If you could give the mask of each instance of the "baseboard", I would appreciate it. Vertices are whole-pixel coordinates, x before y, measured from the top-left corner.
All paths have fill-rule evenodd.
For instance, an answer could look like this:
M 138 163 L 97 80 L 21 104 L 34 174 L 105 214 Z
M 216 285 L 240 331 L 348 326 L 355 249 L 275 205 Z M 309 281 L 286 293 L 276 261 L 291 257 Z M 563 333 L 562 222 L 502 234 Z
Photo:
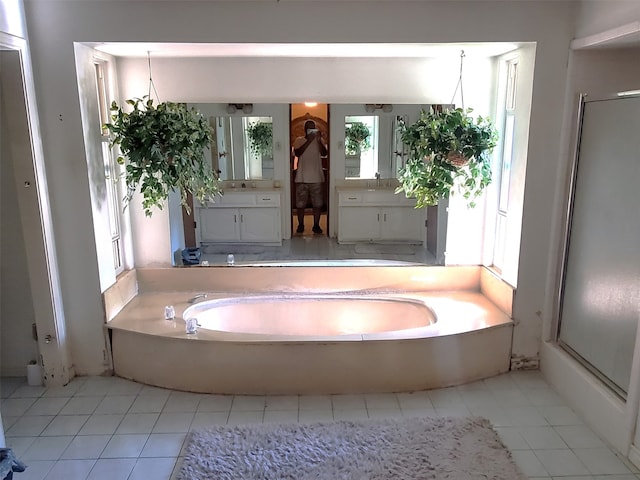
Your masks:
M 634 445 L 631 445 L 629 451 L 628 459 L 632 462 L 635 467 L 640 468 L 640 449 Z

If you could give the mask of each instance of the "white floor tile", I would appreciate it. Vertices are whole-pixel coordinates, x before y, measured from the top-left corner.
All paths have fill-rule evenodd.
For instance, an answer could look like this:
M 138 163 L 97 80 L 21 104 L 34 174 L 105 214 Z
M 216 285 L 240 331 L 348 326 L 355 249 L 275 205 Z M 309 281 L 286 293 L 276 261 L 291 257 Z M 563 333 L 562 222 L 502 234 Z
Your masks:
M 87 396 L 85 397 L 75 397 L 70 399 L 60 412 L 60 415 L 93 414 L 104 397 L 100 396 Z
M 335 409 L 334 407 L 333 414 L 334 420 L 338 421 L 343 420 L 364 420 L 369 418 L 367 410 L 363 408 Z
M 578 425 L 583 424 L 582 420 L 568 407 L 564 406 L 538 406 L 538 411 L 542 414 L 549 424 L 555 426 Z
M 530 450 L 531 448 L 520 433 L 521 427 L 495 427 L 495 429 L 498 433 L 503 443 L 508 449 L 512 451 L 517 450 Z
M 162 411 L 164 413 L 176 413 L 195 412 L 198 408 L 199 403 L 203 396 L 198 394 L 179 392 L 172 392 L 170 395 Z
M 142 451 L 149 437 L 149 434 L 125 434 L 123 435 L 113 435 L 109 441 L 101 454 L 101 458 L 137 458 Z
M 400 393 L 396 394 L 396 397 L 400 406 L 403 411 L 406 410 L 428 408 L 434 408 L 428 393 L 425 390 L 420 392 L 404 393 Z
M 590 473 L 586 467 L 570 449 L 564 450 L 536 450 L 534 453 L 543 465 L 546 471 L 552 476 L 589 475 Z
M 435 411 L 439 417 L 462 417 L 471 415 L 471 413 L 467 407 L 463 405 L 458 406 L 446 407 L 435 407 Z
M 546 427 L 542 426 L 543 427 L 519 427 L 519 432 L 522 437 L 533 450 L 544 449 L 567 449 L 568 447 L 562 439 L 551 426 Z
M 570 448 L 603 448 L 607 446 L 585 425 L 575 425 L 573 426 L 558 426 L 554 427 L 557 433 L 560 435 Z
M 6 446 L 12 449 L 17 458 L 21 458 L 31 445 L 38 437 L 36 436 L 24 436 L 14 437 L 6 436 Z
M 175 433 L 188 432 L 190 426 L 195 414 L 192 412 L 187 413 L 161 413 L 151 433 Z
M 170 480 L 176 462 L 176 458 L 139 458 L 128 480 Z
M 90 460 L 60 460 L 56 462 L 46 477 L 46 480 L 85 480 L 96 462 L 96 459 Z
M 124 379 L 113 377 L 116 381 L 109 385 L 109 388 L 107 394 L 108 396 L 114 395 L 119 396 L 136 395 L 142 391 L 143 385 Z
M 331 395 L 305 395 L 299 397 L 299 408 L 301 411 L 306 410 L 324 410 L 328 409 L 330 412 L 332 408 Z
M 30 386 L 25 384 L 16 389 L 11 396 L 11 398 L 20 398 L 37 397 L 41 397 L 45 392 L 47 387 L 41 386 Z
M 168 398 L 168 394 L 166 395 L 139 395 L 133 403 L 130 408 L 128 413 L 157 413 L 161 412 Z
M 518 450 L 512 452 L 512 457 L 523 473 L 530 477 L 547 477 L 548 473 L 541 462 L 531 450 Z
M 181 450 L 187 434 L 151 434 L 143 450 L 140 455 L 142 457 L 177 457 Z
M 160 415 L 159 413 L 130 413 L 125 415 L 123 419 L 120 423 L 115 433 L 118 434 L 132 434 L 151 433 Z
M 378 408 L 380 409 L 372 408 L 367 408 L 369 418 L 387 419 L 394 418 L 399 418 L 403 417 L 402 411 L 398 408 Z
M 348 394 L 350 395 L 332 395 L 331 398 L 334 411 L 336 410 L 359 409 L 366 409 L 366 405 L 364 395 Z
M 394 393 L 383 393 L 379 394 L 365 394 L 365 403 L 367 409 L 400 409 L 400 405 L 396 396 Z
M 73 438 L 72 436 L 60 436 L 56 437 L 40 437 L 35 440 L 20 459 L 28 463 L 29 460 L 58 460 Z
M 45 393 L 43 393 L 43 397 L 70 397 L 74 396 L 81 387 L 85 381 L 78 381 L 72 380 L 70 383 L 64 386 L 54 387 L 48 387 Z
M 203 395 L 200 400 L 197 409 L 198 412 L 226 412 L 230 411 L 233 400 L 233 395 Z
M 266 400 L 265 396 L 234 396 L 233 403 L 231 408 L 232 412 L 234 411 L 261 411 L 265 409 L 266 404 Z
M 299 407 L 299 403 L 298 396 L 294 395 L 287 396 L 284 395 L 280 396 L 266 396 L 266 404 L 265 411 L 270 411 L 295 410 L 297 411 Z
M 71 397 L 43 397 L 36 400 L 30 408 L 25 413 L 25 415 L 57 415 L 69 400 Z
M 631 472 L 623 462 L 613 453 L 607 448 L 590 448 L 588 449 L 575 449 L 573 450 L 576 455 L 585 465 L 592 474 L 605 475 L 611 475 L 630 474 Z
M 263 419 L 263 423 L 298 423 L 298 410 L 296 409 L 294 410 L 265 410 Z
M 235 425 L 257 423 L 262 423 L 264 414 L 264 411 L 234 411 L 232 410 L 229 415 L 227 423 L 229 425 Z
M 38 415 L 39 416 L 24 416 L 19 419 L 7 430 L 6 435 L 13 436 L 38 436 L 55 417 L 51 415 L 42 416 Z
M 511 426 L 547 426 L 548 422 L 536 408 L 532 406 L 524 406 L 520 407 L 504 407 L 505 411 L 509 416 L 511 420 Z
M 228 418 L 229 414 L 225 412 L 196 412 L 193 419 L 191 424 L 190 429 L 191 430 L 213 426 L 226 425 Z
M 137 397 L 134 395 L 114 395 L 110 396 L 105 396 L 97 407 L 95 411 L 96 414 L 112 414 L 127 413 L 130 408 Z
M 136 463 L 136 459 L 127 459 L 120 458 L 116 459 L 99 459 L 94 466 L 86 480 L 127 480 L 133 469 Z
M 41 434 L 43 436 L 74 435 L 76 435 L 88 420 L 89 415 L 58 415 L 52 420 Z
M 122 414 L 109 414 L 105 415 L 95 414 L 90 417 L 81 429 L 78 435 L 90 435 L 113 434 L 124 417 Z
M 466 406 L 461 395 L 455 387 L 441 389 L 428 391 L 429 398 L 435 408 L 441 407 L 446 408 Z
M 63 453 L 60 458 L 69 460 L 73 459 L 77 460 L 84 459 L 98 459 L 111 438 L 111 435 L 85 435 L 83 436 L 76 436 L 70 443 Z
M 0 405 L 0 409 L 2 413 L 3 419 L 7 416 L 21 416 L 36 402 L 36 398 L 30 397 L 32 398 L 9 398 L 3 399 Z
M 25 472 L 19 473 L 14 475 L 14 480 L 44 480 L 46 476 L 53 467 L 56 462 L 51 460 L 46 460 L 42 461 L 28 461 L 28 467 Z

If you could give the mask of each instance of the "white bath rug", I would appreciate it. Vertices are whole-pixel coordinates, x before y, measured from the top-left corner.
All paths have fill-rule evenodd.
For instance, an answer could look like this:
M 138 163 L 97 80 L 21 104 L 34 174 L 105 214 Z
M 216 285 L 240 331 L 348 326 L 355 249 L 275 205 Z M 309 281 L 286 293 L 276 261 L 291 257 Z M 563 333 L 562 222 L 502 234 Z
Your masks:
M 354 421 L 308 424 L 266 424 L 212 427 L 190 433 L 185 456 L 177 480 L 280 480 L 284 479 L 365 480 L 453 479 L 458 480 L 484 479 L 503 480 L 526 480 L 488 421 L 481 418 L 470 417 L 466 418 L 421 418 Z

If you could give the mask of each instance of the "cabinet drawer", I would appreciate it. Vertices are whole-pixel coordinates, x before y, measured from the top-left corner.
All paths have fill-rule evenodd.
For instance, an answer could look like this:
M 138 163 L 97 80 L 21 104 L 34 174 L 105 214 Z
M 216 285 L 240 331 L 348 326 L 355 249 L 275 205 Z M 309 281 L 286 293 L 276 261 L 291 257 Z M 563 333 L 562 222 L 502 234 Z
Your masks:
M 363 196 L 361 192 L 339 192 L 339 205 L 348 205 L 361 204 L 363 200 Z
M 256 205 L 261 205 L 278 206 L 280 203 L 280 194 L 258 193 L 256 195 Z

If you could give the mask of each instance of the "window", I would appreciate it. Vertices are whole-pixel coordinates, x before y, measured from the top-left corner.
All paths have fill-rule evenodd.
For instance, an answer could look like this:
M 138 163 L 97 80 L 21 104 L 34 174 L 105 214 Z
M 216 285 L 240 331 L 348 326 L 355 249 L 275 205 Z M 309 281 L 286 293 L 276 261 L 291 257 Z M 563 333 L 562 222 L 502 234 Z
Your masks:
M 496 169 L 497 175 L 496 182 L 498 186 L 498 194 L 496 218 L 496 239 L 494 247 L 493 266 L 500 271 L 504 268 L 505 248 L 505 241 L 507 234 L 507 220 L 509 212 L 509 200 L 511 180 L 511 171 L 515 130 L 516 110 L 516 94 L 518 58 L 506 61 L 506 80 L 504 84 L 504 99 L 502 109 L 502 122 L 500 130 L 501 146 L 501 157 Z
M 352 147 L 352 151 L 348 151 L 349 145 L 346 141 L 346 167 L 345 178 L 374 178 L 378 170 L 378 150 L 379 120 L 378 116 L 345 116 L 345 127 L 347 131 L 355 126 L 363 125 L 369 133 L 369 137 L 357 147 Z
M 113 254 L 113 265 L 116 275 L 124 271 L 123 250 L 123 244 L 121 230 L 121 213 L 123 209 L 122 199 L 124 198 L 120 187 L 121 169 L 109 144 L 110 139 L 108 129 L 104 128 L 104 124 L 110 121 L 110 106 L 112 98 L 108 73 L 107 63 L 96 60 L 95 67 L 98 104 L 101 138 L 102 156 L 106 181 L 106 196 L 108 207 L 109 222 Z

